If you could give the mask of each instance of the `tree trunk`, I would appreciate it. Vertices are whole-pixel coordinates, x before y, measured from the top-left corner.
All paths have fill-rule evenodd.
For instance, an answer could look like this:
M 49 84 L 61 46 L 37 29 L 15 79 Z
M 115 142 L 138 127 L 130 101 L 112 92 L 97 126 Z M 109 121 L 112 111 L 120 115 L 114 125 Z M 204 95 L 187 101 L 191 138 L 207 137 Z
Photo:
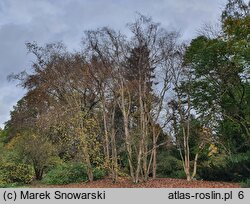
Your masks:
M 130 170 L 130 174 L 134 182 L 136 181 L 135 176 L 132 160 L 132 154 L 131 139 L 129 131 L 129 122 L 128 113 L 130 109 L 129 107 L 127 111 L 126 109 L 125 100 L 125 92 L 123 83 L 124 83 L 122 78 L 121 80 L 121 88 L 120 86 L 121 93 L 120 91 L 121 97 L 121 104 L 120 104 L 123 116 L 124 129 L 125 135 L 126 150 L 127 150 L 129 164 Z M 130 102 L 131 101 L 127 102 L 130 103 Z
M 156 177 L 157 164 L 157 160 L 155 159 L 157 159 L 156 154 L 157 154 L 156 145 L 156 138 L 155 127 L 153 127 L 153 169 L 152 167 L 153 175 L 153 179 L 157 178 Z
M 85 162 L 84 162 L 86 166 L 87 170 L 88 179 L 89 181 L 93 181 L 93 171 L 91 163 L 90 158 L 88 147 L 88 145 L 86 139 L 85 133 L 83 131 L 83 125 L 84 124 L 80 123 L 80 128 L 81 126 L 80 132 L 82 144 L 83 152 L 83 154 Z
M 192 176 L 191 178 L 192 180 L 195 176 L 197 171 L 197 165 L 198 157 L 198 153 L 196 153 L 194 162 L 194 166 Z
M 117 180 L 118 174 L 118 170 L 117 153 L 116 145 L 115 134 L 116 134 L 115 131 L 114 125 L 115 111 L 115 107 L 112 112 L 111 125 L 111 142 L 112 158 L 112 178 L 113 182 L 116 182 Z
M 84 152 L 83 150 L 84 154 L 84 157 L 87 170 L 88 179 L 91 183 L 92 182 L 94 178 L 93 177 L 93 171 L 89 156 L 89 155 L 85 148 L 87 147 L 84 145 Z
M 36 180 L 42 180 L 43 176 L 43 168 L 35 167 L 34 166 L 35 176 Z
M 106 102 L 105 98 L 104 93 L 102 93 L 102 97 L 103 113 L 103 120 L 104 128 L 105 144 L 104 150 L 105 156 L 105 162 L 108 168 L 109 168 L 109 161 L 110 157 L 109 152 L 109 144 L 108 129 L 107 122 L 106 107 Z

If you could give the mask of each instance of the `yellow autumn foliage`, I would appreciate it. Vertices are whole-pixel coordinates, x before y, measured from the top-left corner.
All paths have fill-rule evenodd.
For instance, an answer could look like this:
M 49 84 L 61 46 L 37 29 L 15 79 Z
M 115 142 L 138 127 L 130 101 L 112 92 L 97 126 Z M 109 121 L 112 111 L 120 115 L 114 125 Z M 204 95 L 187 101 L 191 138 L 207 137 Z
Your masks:
M 208 156 L 211 156 L 218 153 L 218 147 L 213 143 L 211 144 L 210 144 Z

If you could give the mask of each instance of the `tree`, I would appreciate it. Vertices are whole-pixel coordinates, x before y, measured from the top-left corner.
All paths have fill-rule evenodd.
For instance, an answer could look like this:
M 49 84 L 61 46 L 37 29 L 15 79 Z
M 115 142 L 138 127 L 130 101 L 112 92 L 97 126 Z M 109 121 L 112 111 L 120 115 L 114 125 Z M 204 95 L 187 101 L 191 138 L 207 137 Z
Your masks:
M 193 40 L 185 55 L 185 63 L 192 68 L 192 73 L 194 76 L 192 97 L 192 101 L 204 123 L 210 124 L 215 132 L 219 125 L 218 135 L 222 134 L 221 138 L 224 144 L 229 144 L 228 148 L 230 152 L 241 151 L 245 151 L 247 146 L 249 146 L 249 105 L 249 42 L 248 38 L 249 32 L 249 7 L 241 1 L 234 0 L 228 3 L 222 15 L 222 36 L 218 37 L 214 39 L 210 39 L 205 36 L 200 36 Z M 232 131 L 228 131 L 228 126 L 235 127 Z
M 122 114 L 125 142 L 131 178 L 135 183 L 139 182 L 140 177 L 147 181 L 153 158 L 154 168 L 154 178 L 156 169 L 155 161 L 156 163 L 157 136 L 161 131 L 154 129 L 153 137 L 151 127 L 155 127 L 161 111 L 162 111 L 162 103 L 169 84 L 169 78 L 168 67 L 174 60 L 174 55 L 171 55 L 175 47 L 178 36 L 175 32 L 168 32 L 161 28 L 159 24 L 153 22 L 150 18 L 140 15 L 138 19 L 133 23 L 129 24 L 129 28 L 133 36 L 128 39 L 123 35 L 108 28 L 100 29 L 96 31 L 88 31 L 86 34 L 86 48 L 90 52 L 90 56 L 96 56 L 110 72 L 111 77 L 109 83 L 114 96 Z M 164 70 L 163 85 L 160 92 L 160 98 L 157 103 L 153 85 L 159 83 L 154 78 L 154 73 L 157 68 L 157 71 Z M 159 108 L 153 109 L 153 103 Z M 153 151 L 150 158 L 147 156 Z
M 8 148 L 11 149 L 15 149 L 18 153 L 27 163 L 31 163 L 34 169 L 35 175 L 36 180 L 40 180 L 43 178 L 43 174 L 46 167 L 48 167 L 53 164 L 53 159 L 55 159 L 56 155 L 56 151 L 52 144 L 51 143 L 46 137 L 30 132 L 23 132 L 21 136 L 21 134 L 19 134 L 11 140 L 8 144 Z
M 36 109 L 36 112 L 33 124 L 39 132 L 38 134 L 50 139 L 55 140 L 51 132 L 59 129 L 61 134 L 57 134 L 59 140 L 64 143 L 71 143 L 74 153 L 80 152 L 83 156 L 90 182 L 93 180 L 93 171 L 91 161 L 96 153 L 99 146 L 96 138 L 98 134 L 96 130 L 94 132 L 95 125 L 93 122 L 93 114 L 91 111 L 97 103 L 97 88 L 92 80 L 89 67 L 83 56 L 76 54 L 72 55 L 66 52 L 64 46 L 61 44 L 51 44 L 44 47 L 40 47 L 35 44 L 28 43 L 27 46 L 30 52 L 31 52 L 36 56 L 37 60 L 33 65 L 34 74 L 17 75 L 13 77 L 21 80 L 21 85 L 28 90 L 26 96 L 26 100 L 30 105 L 30 110 Z M 29 112 L 28 108 L 25 112 Z M 92 127 L 93 131 L 89 129 Z
M 191 71 L 190 67 L 183 65 L 183 57 L 186 51 L 185 46 L 181 46 L 177 54 L 178 56 L 176 64 L 172 68 L 173 79 L 172 81 L 174 89 L 175 96 L 168 104 L 171 110 L 172 116 L 169 118 L 172 122 L 173 132 L 173 136 L 175 139 L 175 143 L 180 155 L 182 161 L 183 167 L 186 177 L 188 181 L 192 180 L 196 176 L 197 170 L 198 158 L 204 149 L 207 143 L 211 142 L 212 138 L 212 132 L 210 128 L 206 127 L 206 124 L 199 124 L 199 120 L 195 114 L 195 108 L 196 108 L 191 100 L 193 88 L 193 75 Z

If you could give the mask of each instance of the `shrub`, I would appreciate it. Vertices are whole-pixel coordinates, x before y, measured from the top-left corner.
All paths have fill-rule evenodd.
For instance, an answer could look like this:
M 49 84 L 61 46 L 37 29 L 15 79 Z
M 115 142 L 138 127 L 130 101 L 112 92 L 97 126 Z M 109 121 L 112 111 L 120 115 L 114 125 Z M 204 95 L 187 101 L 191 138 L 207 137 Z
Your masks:
M 67 184 L 72 183 L 83 182 L 88 180 L 88 178 L 84 164 L 80 163 L 62 163 L 49 171 L 45 176 L 42 182 L 46 184 Z M 94 168 L 93 173 L 95 181 L 96 180 L 103 178 L 106 174 L 105 170 L 101 168 Z
M 241 187 L 244 188 L 250 188 L 250 179 L 248 179 L 246 180 L 241 183 Z
M 53 169 L 48 172 L 45 176 L 43 180 L 43 183 L 50 184 L 64 184 L 75 183 L 85 181 L 89 180 L 88 179 L 85 166 L 81 163 L 64 163 L 62 164 L 57 166 Z
M 231 174 L 230 176 L 227 170 L 226 172 L 226 166 L 222 165 L 217 165 L 211 164 L 208 166 L 203 166 L 199 168 L 197 173 L 201 179 L 215 181 L 231 181 Z
M 6 187 L 8 183 L 7 182 L 5 178 L 4 178 L 2 173 L 0 170 L 0 188 L 2 188 Z
M 228 181 L 233 181 L 237 182 L 248 179 L 249 177 L 250 156 L 250 152 L 245 152 L 247 153 L 236 154 L 231 156 L 233 157 L 230 158 L 226 158 L 222 161 L 219 164 L 218 162 L 214 163 L 213 162 L 202 166 L 198 169 L 198 172 L 199 176 L 205 180 L 209 180 Z
M 180 178 L 184 178 L 186 177 L 184 172 L 183 169 L 182 165 L 181 160 L 180 160 L 173 156 L 166 153 L 161 153 L 158 158 L 157 173 L 160 177 L 165 177 Z
M 27 184 L 31 182 L 33 178 L 33 168 L 29 165 L 20 163 L 16 164 L 18 163 L 7 162 L 9 163 L 2 163 L 0 166 L 0 186 L 4 186 L 11 183 L 22 183 Z
M 94 168 L 93 172 L 94 180 L 96 180 L 104 178 L 107 174 L 107 173 L 104 169 L 97 167 L 98 168 Z
M 175 178 L 184 179 L 188 178 L 187 177 L 183 169 L 175 171 L 170 174 L 170 177 Z

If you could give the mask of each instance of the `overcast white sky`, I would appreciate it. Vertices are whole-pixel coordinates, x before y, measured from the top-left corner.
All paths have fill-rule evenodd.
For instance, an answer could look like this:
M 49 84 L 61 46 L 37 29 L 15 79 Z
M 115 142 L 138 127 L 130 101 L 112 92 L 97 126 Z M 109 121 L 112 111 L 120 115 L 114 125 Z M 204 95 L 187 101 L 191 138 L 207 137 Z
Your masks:
M 16 82 L 7 82 L 7 76 L 11 73 L 18 73 L 24 70 L 29 70 L 31 62 L 31 56 L 26 53 L 25 42 L 32 41 L 36 41 L 41 45 L 52 42 L 62 41 L 67 45 L 69 49 L 79 49 L 84 30 L 93 29 L 104 26 L 108 26 L 112 28 L 121 30 L 125 32 L 125 24 L 134 20 L 137 12 L 147 15 L 152 17 L 154 21 L 161 23 L 162 26 L 170 30 L 180 30 L 185 40 L 189 40 L 197 34 L 197 30 L 205 23 L 218 21 L 221 12 L 227 0 L 0 0 L 0 127 L 4 127 L 3 123 L 9 119 L 9 114 L 15 104 L 26 92 L 19 87 L 16 87 Z

